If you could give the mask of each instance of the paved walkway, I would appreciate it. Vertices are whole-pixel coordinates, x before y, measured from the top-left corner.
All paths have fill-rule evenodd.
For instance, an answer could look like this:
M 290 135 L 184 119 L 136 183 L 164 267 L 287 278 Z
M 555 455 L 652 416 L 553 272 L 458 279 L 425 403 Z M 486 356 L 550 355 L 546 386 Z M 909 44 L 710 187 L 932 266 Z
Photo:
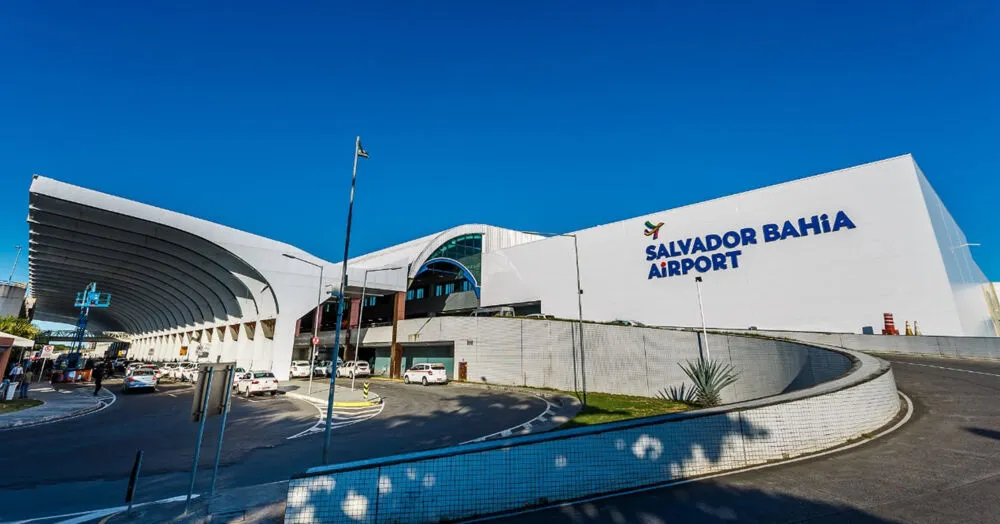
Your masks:
M 326 378 L 317 378 L 313 381 L 310 393 L 309 382 L 305 380 L 289 380 L 278 388 L 283 393 L 326 406 L 328 399 L 330 381 Z M 335 391 L 334 407 L 357 407 L 370 405 L 379 401 L 379 396 L 372 391 L 366 400 L 363 393 L 363 380 L 357 380 L 353 391 L 348 387 L 337 385 Z
M 115 395 L 104 388 L 97 397 L 93 396 L 93 387 L 88 385 L 57 384 L 51 385 L 45 382 L 31 385 L 28 397 L 45 402 L 40 406 L 0 415 L 0 431 L 34 426 L 49 423 L 68 418 L 80 416 L 103 408 L 115 401 Z

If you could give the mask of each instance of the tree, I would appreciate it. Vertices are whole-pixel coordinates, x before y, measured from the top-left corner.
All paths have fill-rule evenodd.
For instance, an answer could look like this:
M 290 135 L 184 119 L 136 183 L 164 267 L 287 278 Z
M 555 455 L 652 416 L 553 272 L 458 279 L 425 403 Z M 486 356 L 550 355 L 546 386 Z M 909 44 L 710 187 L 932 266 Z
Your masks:
M 0 316 L 0 331 L 12 335 L 29 339 L 33 339 L 40 333 L 40 329 L 31 324 L 29 319 L 12 316 Z

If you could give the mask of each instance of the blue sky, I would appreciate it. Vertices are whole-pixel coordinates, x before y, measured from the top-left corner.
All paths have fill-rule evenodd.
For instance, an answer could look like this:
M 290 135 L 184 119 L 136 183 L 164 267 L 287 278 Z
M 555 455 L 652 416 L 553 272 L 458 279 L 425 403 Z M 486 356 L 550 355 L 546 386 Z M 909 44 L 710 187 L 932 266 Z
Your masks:
M 971 241 L 983 243 L 973 253 L 988 277 L 1000 280 L 1000 244 L 995 233 L 1000 176 L 1000 2 L 839 2 L 817 7 L 800 2 L 637 2 L 621 7 L 607 2 L 544 3 L 530 2 L 19 2 L 0 5 L 0 170 L 7 202 L 0 209 L 0 268 L 4 279 L 16 252 L 7 245 L 26 244 L 27 189 L 33 172 L 212 220 L 292 244 L 330 260 L 340 260 L 354 136 L 360 134 L 373 158 L 361 165 L 351 254 L 359 254 L 462 223 L 485 222 L 518 229 L 567 231 L 911 152 Z M 27 278 L 24 257 L 17 276 Z

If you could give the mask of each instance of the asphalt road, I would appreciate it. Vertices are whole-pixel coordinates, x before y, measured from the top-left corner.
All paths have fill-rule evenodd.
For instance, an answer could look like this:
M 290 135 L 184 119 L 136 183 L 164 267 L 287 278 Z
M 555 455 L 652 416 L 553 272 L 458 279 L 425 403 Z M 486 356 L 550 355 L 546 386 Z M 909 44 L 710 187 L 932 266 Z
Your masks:
M 0 499 L 0 522 L 25 519 L 121 505 L 136 451 L 143 448 L 145 455 L 135 501 L 157 500 L 186 493 L 198 426 L 190 421 L 191 387 L 184 385 L 163 385 L 158 392 L 121 394 L 119 386 L 110 386 L 119 397 L 113 406 L 93 415 L 33 428 L 5 432 L 1 438 L 5 451 L 0 457 Z M 385 410 L 375 418 L 335 430 L 331 444 L 337 462 L 341 462 L 452 445 L 511 427 L 534 417 L 545 409 L 545 403 L 532 397 L 457 386 L 407 386 L 397 383 L 373 381 L 371 389 L 385 399 Z M 317 423 L 322 411 L 311 404 L 279 395 L 275 397 L 235 398 L 227 426 L 217 489 L 280 481 L 321 462 L 323 433 L 288 439 Z M 219 418 L 211 418 L 206 425 L 196 492 L 208 490 L 216 446 Z
M 549 524 L 602 522 L 651 524 L 692 522 L 859 523 L 911 523 L 1000 522 L 1000 364 L 952 359 L 932 359 L 886 356 L 892 363 L 898 387 L 915 402 L 914 418 L 895 432 L 876 441 L 848 451 L 798 463 L 616 497 L 580 503 L 509 517 L 500 521 Z

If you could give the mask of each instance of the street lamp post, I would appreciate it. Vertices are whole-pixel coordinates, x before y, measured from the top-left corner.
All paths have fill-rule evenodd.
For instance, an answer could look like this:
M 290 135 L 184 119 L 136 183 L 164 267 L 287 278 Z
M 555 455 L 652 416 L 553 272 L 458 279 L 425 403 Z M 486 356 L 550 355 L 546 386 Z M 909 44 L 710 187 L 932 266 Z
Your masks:
M 287 253 L 283 253 L 284 257 L 296 260 L 313 266 L 319 268 L 319 284 L 317 290 L 317 302 L 316 311 L 313 321 L 313 329 L 311 341 L 311 351 L 309 373 L 309 377 L 308 394 L 311 395 L 313 380 L 315 362 L 315 358 L 318 351 L 318 339 L 319 327 L 321 316 L 321 306 L 323 302 L 322 294 L 323 288 L 323 274 L 324 270 L 323 266 Z
M 19 259 L 22 249 L 21 245 L 14 245 L 15 249 L 17 249 L 17 254 L 11 270 L 11 272 L 8 281 L 9 283 L 13 282 L 13 276 L 15 272 Z
M 364 306 L 368 274 L 373 272 L 403 269 L 403 266 L 395 266 L 386 268 L 366 269 L 364 278 L 363 285 L 357 330 L 355 349 L 355 356 L 354 360 L 358 361 L 358 353 L 360 346 L 361 324 L 363 317 Z M 351 388 L 352 392 L 355 387 L 355 378 L 352 373 Z
M 702 277 L 696 275 L 695 279 L 700 313 L 703 331 L 704 345 L 704 356 L 702 357 L 706 362 L 710 360 L 710 354 L 707 339 L 707 327 L 705 319 L 702 298 L 701 289 Z
M 333 407 L 335 395 L 335 385 L 337 364 L 336 359 L 339 349 L 341 326 L 343 318 L 344 302 L 347 278 L 347 266 L 349 255 L 349 248 L 357 170 L 358 158 L 369 158 L 369 154 L 364 150 L 359 135 L 356 139 L 352 173 L 352 181 L 350 193 L 349 206 L 346 223 L 345 242 L 338 300 L 337 317 L 335 329 L 334 342 L 335 353 L 331 368 L 326 419 L 324 434 L 323 463 L 328 465 L 330 456 L 329 451 L 331 438 Z
M 581 368 L 582 400 L 583 405 L 587 406 L 586 376 L 582 310 L 582 293 L 578 244 L 577 234 L 571 233 L 549 233 L 527 231 L 523 233 L 552 237 L 553 236 L 571 237 L 573 239 L 575 263 L 577 291 L 578 315 L 578 326 L 580 345 L 580 364 Z

